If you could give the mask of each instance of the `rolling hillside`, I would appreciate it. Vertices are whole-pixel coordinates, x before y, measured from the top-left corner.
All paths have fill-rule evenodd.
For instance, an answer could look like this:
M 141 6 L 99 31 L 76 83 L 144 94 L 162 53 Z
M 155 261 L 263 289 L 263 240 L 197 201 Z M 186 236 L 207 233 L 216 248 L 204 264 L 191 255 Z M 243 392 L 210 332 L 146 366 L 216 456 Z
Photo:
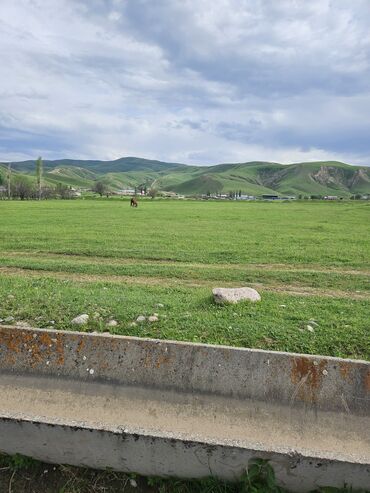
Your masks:
M 269 194 L 290 195 L 336 195 L 345 197 L 357 193 L 370 194 L 370 168 L 354 166 L 339 162 L 312 162 L 283 165 L 278 163 L 256 162 L 220 164 L 213 166 L 192 166 L 176 163 L 169 163 L 132 157 L 125 157 L 113 161 L 81 160 L 68 160 L 44 161 L 44 181 L 51 186 L 60 183 L 90 189 L 98 179 L 114 190 L 141 185 L 153 186 L 161 190 L 172 191 L 187 195 L 195 195 L 211 193 L 226 193 L 239 190 L 243 193 L 253 195 Z M 25 161 L 11 164 L 15 173 L 33 176 L 35 172 L 35 161 Z M 6 168 L 0 166 L 0 182 Z

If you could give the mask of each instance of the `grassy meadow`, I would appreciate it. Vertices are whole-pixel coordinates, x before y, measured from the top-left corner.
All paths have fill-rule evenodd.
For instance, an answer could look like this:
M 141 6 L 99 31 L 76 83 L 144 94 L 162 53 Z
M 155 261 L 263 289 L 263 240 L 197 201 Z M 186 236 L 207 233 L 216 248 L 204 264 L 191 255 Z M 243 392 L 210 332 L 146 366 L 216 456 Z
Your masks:
M 26 322 L 33 326 L 71 329 L 71 319 L 82 313 L 90 314 L 90 321 L 83 330 L 107 331 L 122 334 L 322 354 L 369 359 L 370 243 L 369 232 L 370 204 L 346 201 L 333 203 L 313 202 L 252 203 L 142 200 L 137 209 L 130 208 L 127 201 L 111 199 L 94 200 L 24 202 L 18 201 L 0 201 L 0 319 L 14 318 L 13 323 Z M 262 294 L 262 302 L 257 304 L 243 303 L 236 306 L 216 306 L 210 294 L 213 286 L 253 286 Z M 139 315 L 148 316 L 158 312 L 159 322 L 133 323 Z M 118 326 L 106 328 L 109 319 L 117 320 Z

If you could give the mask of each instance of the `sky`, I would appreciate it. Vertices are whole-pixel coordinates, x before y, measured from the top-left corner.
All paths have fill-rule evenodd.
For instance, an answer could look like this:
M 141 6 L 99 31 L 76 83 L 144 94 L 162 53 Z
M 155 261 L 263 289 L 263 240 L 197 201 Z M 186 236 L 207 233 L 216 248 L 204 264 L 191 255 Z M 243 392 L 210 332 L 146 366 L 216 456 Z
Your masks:
M 370 0 L 29 0 L 0 0 L 0 161 L 16 161 L 41 156 L 46 159 L 70 158 L 107 160 L 130 156 L 201 165 L 259 160 L 286 163 L 319 160 L 338 160 L 354 164 L 370 165 Z

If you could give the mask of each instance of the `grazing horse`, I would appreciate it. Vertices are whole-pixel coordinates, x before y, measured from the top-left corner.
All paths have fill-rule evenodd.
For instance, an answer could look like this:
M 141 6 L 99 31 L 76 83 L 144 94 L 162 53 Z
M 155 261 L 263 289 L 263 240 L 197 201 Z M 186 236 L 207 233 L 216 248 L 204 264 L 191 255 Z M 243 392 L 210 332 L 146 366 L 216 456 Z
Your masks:
M 136 199 L 137 198 L 132 197 L 130 202 L 130 206 L 133 207 L 138 207 L 138 203 Z

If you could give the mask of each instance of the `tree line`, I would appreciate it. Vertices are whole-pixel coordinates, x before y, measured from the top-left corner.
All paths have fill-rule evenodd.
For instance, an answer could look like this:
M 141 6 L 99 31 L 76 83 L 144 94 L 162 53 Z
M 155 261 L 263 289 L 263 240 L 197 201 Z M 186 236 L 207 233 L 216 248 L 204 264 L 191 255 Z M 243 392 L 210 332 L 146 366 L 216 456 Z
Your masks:
M 9 163 L 6 169 L 5 177 L 0 174 L 0 198 L 3 199 L 37 200 L 54 198 L 69 199 L 73 198 L 75 193 L 72 187 L 62 183 L 57 183 L 55 187 L 43 184 L 43 161 L 40 156 L 36 161 L 35 171 L 36 177 L 36 181 L 32 180 L 30 177 L 13 173 L 11 163 Z

